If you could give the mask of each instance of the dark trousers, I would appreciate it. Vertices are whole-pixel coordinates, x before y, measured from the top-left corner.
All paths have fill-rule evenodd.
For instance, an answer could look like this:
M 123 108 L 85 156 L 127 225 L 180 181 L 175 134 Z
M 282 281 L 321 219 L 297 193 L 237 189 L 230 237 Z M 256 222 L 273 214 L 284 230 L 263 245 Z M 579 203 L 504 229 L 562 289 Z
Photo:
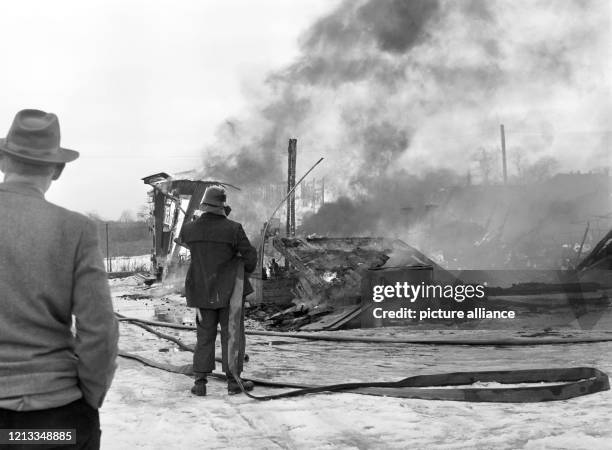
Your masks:
M 100 446 L 100 425 L 98 411 L 87 404 L 83 399 L 81 399 L 60 407 L 33 411 L 16 411 L 4 409 L 0 409 L 0 429 L 76 429 L 76 444 L 66 444 L 46 445 L 40 444 L 18 445 L 6 445 L 7 449 L 15 450 L 20 449 L 69 449 L 98 450 Z
M 238 333 L 239 341 L 239 349 L 238 360 L 236 365 L 238 370 L 237 377 L 242 372 L 245 349 L 244 317 L 241 313 L 240 325 L 239 329 L 230 331 L 228 322 L 229 316 L 229 307 L 217 309 L 199 309 L 201 318 L 197 317 L 197 341 L 194 354 L 193 363 L 193 368 L 196 378 L 203 377 L 215 370 L 215 345 L 218 323 L 221 328 L 222 369 L 231 379 L 228 363 L 228 333 L 232 332 Z

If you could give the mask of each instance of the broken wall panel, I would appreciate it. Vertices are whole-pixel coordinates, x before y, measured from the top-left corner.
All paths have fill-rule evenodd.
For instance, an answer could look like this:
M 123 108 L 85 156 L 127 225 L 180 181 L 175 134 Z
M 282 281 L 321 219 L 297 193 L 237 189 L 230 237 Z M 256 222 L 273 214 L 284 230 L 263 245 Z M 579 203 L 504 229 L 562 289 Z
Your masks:
M 240 189 L 232 185 L 219 181 L 199 179 L 196 173 L 188 172 L 172 176 L 164 172 L 161 172 L 142 178 L 143 182 L 152 187 L 151 195 L 153 199 L 153 229 L 154 255 L 152 255 L 155 262 L 152 270 L 158 279 L 166 276 L 168 268 L 177 261 L 177 250 L 174 240 L 180 233 L 183 224 L 191 220 L 194 212 L 199 206 L 205 190 L 209 186 L 215 185 Z M 189 198 L 189 202 L 186 212 L 182 206 L 182 202 Z

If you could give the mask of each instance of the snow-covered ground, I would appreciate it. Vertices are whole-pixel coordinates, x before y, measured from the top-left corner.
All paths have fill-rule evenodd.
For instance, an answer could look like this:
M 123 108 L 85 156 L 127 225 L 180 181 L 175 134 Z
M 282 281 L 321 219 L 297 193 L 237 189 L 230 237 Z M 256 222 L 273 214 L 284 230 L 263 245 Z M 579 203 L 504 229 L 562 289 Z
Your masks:
M 189 377 L 144 366 L 138 362 L 120 358 L 116 377 L 101 412 L 103 449 L 137 448 L 156 449 L 218 448 L 255 449 L 367 449 L 371 448 L 534 449 L 612 449 L 612 393 L 608 391 L 565 401 L 528 404 L 491 404 L 403 399 L 343 393 L 312 395 L 298 398 L 259 402 L 241 395 L 227 396 L 225 382 L 213 379 L 208 383 L 209 395 L 200 399 L 189 392 L 192 382 Z M 554 345 L 526 347 L 471 347 L 323 342 L 313 342 L 281 337 L 247 336 L 247 352 L 250 356 L 244 376 L 309 384 L 319 384 L 351 381 L 378 381 L 395 380 L 418 374 L 473 370 L 592 366 L 612 375 L 612 343 Z M 155 294 L 155 290 L 145 291 L 129 279 L 112 281 L 116 309 L 125 315 L 188 322 L 193 320 L 193 313 L 180 305 L 180 297 L 172 295 L 135 299 L 140 294 Z M 190 363 L 192 355 L 132 324 L 122 323 L 120 348 L 162 362 L 178 365 Z M 160 329 L 190 344 L 195 342 L 195 332 Z M 359 330 L 361 334 L 402 335 L 403 329 Z M 256 394 L 277 393 L 278 389 L 256 388 Z M 487 332 L 461 331 L 456 333 L 482 334 Z

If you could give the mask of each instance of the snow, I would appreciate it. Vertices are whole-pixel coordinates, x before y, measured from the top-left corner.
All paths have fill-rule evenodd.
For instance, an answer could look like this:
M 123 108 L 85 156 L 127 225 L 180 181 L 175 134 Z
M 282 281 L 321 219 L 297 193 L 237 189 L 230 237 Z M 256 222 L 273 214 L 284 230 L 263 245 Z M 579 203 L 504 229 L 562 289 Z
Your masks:
M 564 401 L 527 404 L 472 403 L 403 399 L 343 393 L 311 395 L 297 398 L 260 402 L 242 395 L 228 396 L 225 383 L 215 379 L 209 380 L 207 397 L 195 397 L 189 391 L 193 381 L 188 377 L 144 366 L 138 362 L 120 358 L 118 370 L 101 412 L 102 449 L 140 448 L 153 449 L 213 448 L 252 449 L 315 449 L 416 448 L 474 449 L 505 448 L 603 449 L 612 448 L 612 394 L 608 391 Z M 467 370 L 518 369 L 523 368 L 594 366 L 612 375 L 612 342 L 524 347 L 484 347 L 349 343 L 301 340 L 279 337 L 247 336 L 247 351 L 251 359 L 245 366 L 245 376 L 310 384 L 319 384 L 352 381 L 379 381 L 396 380 L 412 375 Z M 120 348 L 157 361 L 179 365 L 191 363 L 192 355 L 132 324 L 121 322 Z M 184 299 L 172 294 L 148 299 L 115 298 L 116 309 L 123 314 L 158 320 L 160 312 L 174 313 L 174 321 L 189 320 L 193 313 L 182 306 Z M 410 331 L 397 329 L 344 331 L 339 334 L 400 336 Z M 159 329 L 190 344 L 195 342 L 194 331 Z M 156 292 L 115 282 L 112 289 L 119 294 Z M 256 387 L 255 395 L 282 392 L 278 389 Z M 512 332 L 458 331 L 470 335 Z M 429 334 L 454 332 L 430 330 Z

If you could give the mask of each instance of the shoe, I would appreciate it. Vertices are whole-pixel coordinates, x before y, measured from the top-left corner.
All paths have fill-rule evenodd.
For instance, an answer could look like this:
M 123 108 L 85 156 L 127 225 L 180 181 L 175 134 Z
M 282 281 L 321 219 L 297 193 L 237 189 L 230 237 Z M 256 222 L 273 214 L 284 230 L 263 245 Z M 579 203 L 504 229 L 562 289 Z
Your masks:
M 206 396 L 207 392 L 206 388 L 207 380 L 205 379 L 199 379 L 195 381 L 194 385 L 191 389 L 191 393 L 197 396 Z
M 228 394 L 231 395 L 243 393 L 237 381 L 233 379 L 229 380 L 228 381 Z M 248 392 L 253 390 L 255 384 L 251 381 L 241 380 L 244 390 Z

